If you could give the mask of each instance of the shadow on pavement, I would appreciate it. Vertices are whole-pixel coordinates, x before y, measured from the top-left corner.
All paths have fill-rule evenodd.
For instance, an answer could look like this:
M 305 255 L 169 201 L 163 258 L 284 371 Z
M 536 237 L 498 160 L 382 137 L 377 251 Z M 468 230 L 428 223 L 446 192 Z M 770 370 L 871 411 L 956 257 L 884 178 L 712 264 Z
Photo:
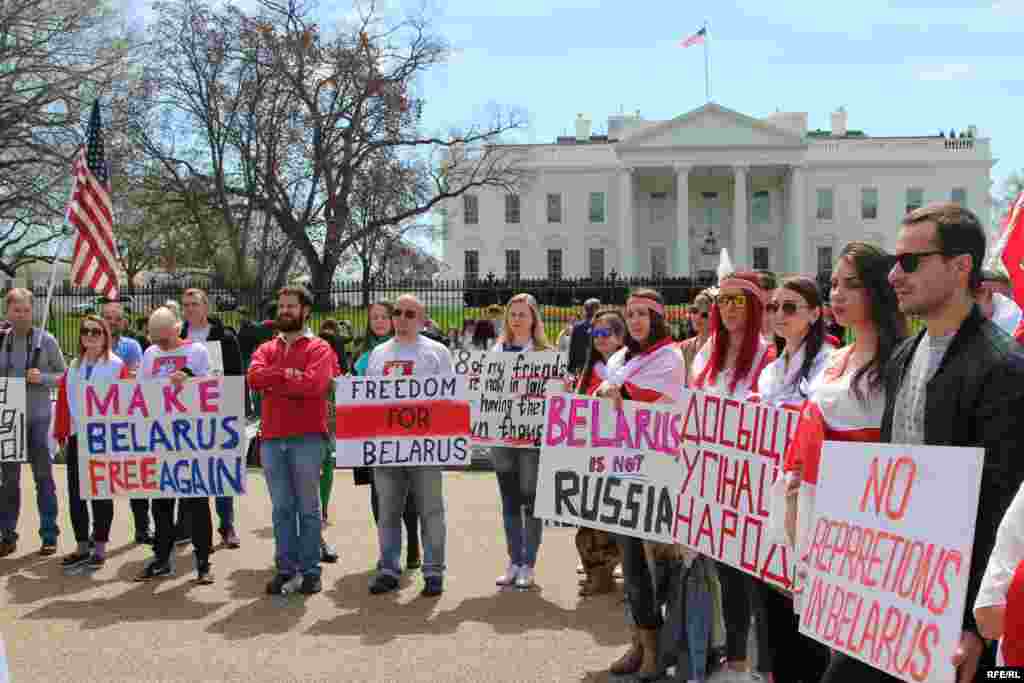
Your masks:
M 69 595 L 84 591 L 117 581 L 117 578 L 104 578 L 107 572 L 103 570 L 96 573 L 82 572 L 74 574 L 66 574 L 61 564 L 62 555 L 47 557 L 33 556 L 20 563 L 20 570 L 9 575 L 7 586 L 11 604 L 29 604 L 58 596 Z M 107 552 L 108 561 L 133 550 L 136 546 L 127 544 Z

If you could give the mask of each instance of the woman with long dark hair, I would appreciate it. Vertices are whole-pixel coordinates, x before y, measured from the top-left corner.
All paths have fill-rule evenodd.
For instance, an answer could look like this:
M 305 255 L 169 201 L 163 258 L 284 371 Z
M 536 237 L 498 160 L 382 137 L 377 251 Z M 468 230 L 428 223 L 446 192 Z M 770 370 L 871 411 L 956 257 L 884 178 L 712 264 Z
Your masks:
M 615 309 L 604 309 L 595 314 L 591 322 L 590 336 L 591 341 L 587 357 L 576 386 L 576 393 L 593 396 L 607 375 L 607 363 L 610 357 L 625 345 L 626 323 L 622 315 Z M 621 559 L 621 549 L 615 536 L 606 531 L 580 526 L 577 532 L 575 540 L 585 576 L 579 594 L 584 597 L 611 592 L 614 588 L 614 569 Z
M 766 294 L 760 285 L 761 277 L 754 272 L 740 272 L 725 276 L 719 283 L 719 291 L 711 311 L 711 339 L 697 355 L 691 368 L 690 387 L 744 402 L 759 390 L 759 377 L 764 368 L 775 359 L 775 348 L 764 341 L 761 333 Z M 726 631 L 726 647 L 725 668 L 738 680 L 747 675 L 747 644 L 751 618 L 754 613 L 754 579 L 742 571 L 724 563 L 717 563 L 722 592 L 722 605 Z
M 393 316 L 395 308 L 391 301 L 379 300 L 369 306 L 367 313 L 367 325 L 361 349 L 361 354 L 353 366 L 353 376 L 365 376 L 370 355 L 376 347 L 392 338 L 394 334 Z M 410 495 L 406 499 L 406 507 L 402 515 L 408 538 L 406 568 L 410 570 L 420 568 L 421 560 L 418 526 L 418 512 L 415 505 L 415 497 Z M 373 468 L 356 466 L 353 470 L 354 484 L 359 485 L 369 485 L 371 492 L 371 508 L 375 524 L 378 519 L 378 499 L 373 477 Z
M 887 277 L 894 259 L 878 246 L 862 242 L 851 242 L 841 252 L 831 279 L 831 302 L 836 321 L 842 326 L 853 330 L 855 339 L 853 343 L 831 354 L 821 375 L 811 384 L 796 432 L 787 450 L 784 467 L 787 479 L 787 535 L 796 548 L 798 561 L 803 561 L 809 545 L 810 513 L 813 508 L 822 445 L 825 440 L 875 442 L 880 441 L 882 416 L 885 404 L 884 369 L 894 350 L 907 333 L 907 326 Z M 897 680 L 834 650 L 821 681 L 826 682 Z M 801 608 L 803 571 L 799 569 L 794 603 L 797 613 Z M 801 680 L 812 681 L 811 673 L 805 673 Z
M 626 303 L 627 332 L 625 346 L 608 359 L 607 376 L 595 393 L 598 397 L 620 401 L 624 399 L 652 403 L 664 402 L 673 403 L 681 399 L 685 378 L 685 369 L 681 354 L 672 337 L 666 316 L 664 300 L 658 292 L 650 289 L 640 289 L 632 291 Z M 630 649 L 610 667 L 610 672 L 617 675 L 636 674 L 646 681 L 658 677 L 658 633 L 662 620 L 642 539 L 622 536 L 620 540 L 625 590 L 633 623 L 633 637 Z

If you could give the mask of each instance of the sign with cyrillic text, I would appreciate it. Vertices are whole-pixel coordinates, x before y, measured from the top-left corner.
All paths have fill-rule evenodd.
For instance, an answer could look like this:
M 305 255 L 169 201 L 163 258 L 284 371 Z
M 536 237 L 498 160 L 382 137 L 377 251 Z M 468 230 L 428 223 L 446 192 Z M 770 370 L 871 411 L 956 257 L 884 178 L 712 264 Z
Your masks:
M 470 450 L 470 410 L 466 377 L 454 375 L 408 376 L 339 377 L 335 386 L 337 447 L 335 456 L 337 467 L 440 466 L 467 466 L 471 463 Z
M 844 442 L 824 442 L 809 547 L 805 564 L 807 573 L 800 624 L 800 632 L 905 681 L 938 683 L 956 680 L 951 660 L 960 642 L 983 463 L 983 449 Z
M 548 396 L 545 435 L 542 443 L 535 508 L 538 517 L 661 542 L 672 542 L 678 493 L 682 484 L 682 472 L 678 459 L 682 428 L 682 417 L 673 405 L 624 401 L 620 411 L 612 401 L 575 394 L 559 393 Z
M 178 388 L 168 380 L 120 381 L 103 384 L 84 384 L 80 389 L 79 401 L 78 440 L 80 491 L 83 499 L 104 499 L 125 497 L 173 498 L 177 497 L 238 496 L 247 491 L 245 418 L 243 396 L 243 377 L 205 377 L 190 379 Z
M 0 462 L 27 462 L 26 386 L 24 378 L 0 378 Z
M 559 352 L 486 352 L 458 351 L 452 355 L 456 374 L 466 376 L 472 409 L 472 428 L 473 442 L 479 445 L 525 448 L 538 448 L 544 431 L 545 398 L 550 382 L 563 379 L 567 372 L 567 355 Z M 559 382 L 558 389 L 564 388 Z
M 771 543 L 768 532 L 769 498 L 771 486 L 780 474 L 786 447 L 796 428 L 799 414 L 762 404 L 740 401 L 704 392 L 686 390 L 676 409 L 682 412 L 680 461 L 683 481 L 679 493 L 674 532 L 676 542 L 777 586 L 791 588 L 794 577 L 794 559 L 788 546 Z

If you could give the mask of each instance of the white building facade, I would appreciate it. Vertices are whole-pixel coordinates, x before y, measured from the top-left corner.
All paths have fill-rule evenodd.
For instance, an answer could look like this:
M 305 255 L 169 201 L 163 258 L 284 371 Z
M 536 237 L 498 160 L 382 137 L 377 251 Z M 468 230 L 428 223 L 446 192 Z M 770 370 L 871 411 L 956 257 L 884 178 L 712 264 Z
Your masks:
M 874 242 L 892 251 L 899 223 L 907 211 L 932 201 L 955 200 L 976 212 L 984 225 L 989 226 L 992 157 L 989 139 L 978 138 L 974 128 L 956 137 L 870 137 L 847 128 L 846 111 L 832 113 L 832 131 L 808 131 L 806 113 L 777 113 L 762 121 L 711 103 L 667 122 L 649 122 L 632 115 L 610 117 L 607 136 L 591 136 L 589 122 L 579 117 L 575 137 L 559 138 L 555 144 L 509 146 L 509 151 L 521 155 L 530 178 L 516 195 L 492 188 L 462 196 L 446 207 L 443 252 L 454 277 L 542 278 L 623 276 L 628 277 L 707 277 L 716 269 L 721 247 L 727 248 L 736 268 L 762 268 L 785 274 L 812 274 L 830 269 L 840 250 L 853 239 Z

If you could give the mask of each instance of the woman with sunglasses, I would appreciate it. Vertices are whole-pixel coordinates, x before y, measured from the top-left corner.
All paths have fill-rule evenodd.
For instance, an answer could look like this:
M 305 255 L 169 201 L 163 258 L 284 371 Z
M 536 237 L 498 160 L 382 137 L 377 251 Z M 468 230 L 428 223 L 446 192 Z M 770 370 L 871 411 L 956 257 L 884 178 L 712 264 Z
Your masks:
M 584 597 L 612 592 L 615 586 L 614 569 L 621 559 L 621 550 L 615 536 L 605 531 L 579 526 L 575 540 L 585 577 L 578 594 Z M 626 322 L 617 310 L 605 309 L 597 313 L 592 320 L 590 332 L 591 342 L 586 361 L 575 389 L 578 394 L 593 395 L 607 375 L 607 363 L 609 358 L 625 344 Z
M 353 367 L 353 376 L 365 376 L 371 352 L 378 346 L 392 338 L 394 334 L 394 306 L 390 301 L 380 300 L 370 305 L 367 312 L 367 325 L 362 346 L 362 352 Z M 407 534 L 407 571 L 421 567 L 421 559 L 418 526 L 418 516 L 414 496 L 410 495 L 407 499 L 403 519 Z M 373 477 L 373 467 L 357 467 L 353 469 L 354 485 L 370 485 L 371 509 L 375 523 L 378 519 L 378 499 Z
M 825 440 L 875 442 L 880 439 L 880 430 L 885 400 L 883 371 L 894 350 L 907 333 L 906 320 L 899 310 L 895 293 L 886 279 L 894 261 L 884 250 L 868 243 L 851 242 L 841 253 L 831 279 L 831 302 L 836 321 L 854 332 L 855 342 L 830 355 L 823 371 L 811 384 L 796 432 L 787 449 L 784 466 L 787 485 L 787 535 L 796 548 L 798 561 L 806 556 L 810 531 L 810 512 L 813 508 L 822 445 Z M 849 657 L 833 652 L 821 682 L 895 680 Z M 794 594 L 796 611 L 800 609 L 802 571 L 798 570 L 798 579 Z M 814 681 L 813 672 L 805 672 L 801 680 Z M 791 629 L 798 629 L 795 615 L 791 622 Z
M 504 526 L 509 557 L 509 563 L 505 572 L 495 580 L 497 585 L 527 589 L 534 585 L 535 566 L 543 532 L 543 519 L 533 516 L 539 464 L 539 448 L 515 448 L 499 446 L 491 448 L 491 456 L 501 494 Z M 536 301 L 532 295 L 523 293 L 511 297 L 505 310 L 503 330 L 492 352 L 513 352 L 550 351 L 554 350 L 546 337 L 543 321 Z
M 752 272 L 740 272 L 725 276 L 719 283 L 719 293 L 710 314 L 711 338 L 708 344 L 698 352 L 691 369 L 690 387 L 744 402 L 759 390 L 758 380 L 762 371 L 775 357 L 775 349 L 764 341 L 761 333 L 765 299 L 760 276 Z M 747 669 L 747 644 L 754 599 L 754 579 L 742 571 L 724 563 L 717 564 L 722 591 L 722 604 L 726 630 L 726 647 L 725 668 L 735 681 L 754 680 Z
M 639 289 L 632 292 L 626 302 L 627 335 L 624 348 L 612 355 L 607 362 L 607 376 L 595 392 L 596 396 L 617 401 L 628 400 L 652 403 L 673 403 L 681 400 L 685 370 L 682 356 L 671 335 L 665 312 L 664 300 L 658 292 L 648 289 Z M 633 622 L 633 637 L 630 649 L 610 666 L 610 672 L 617 675 L 635 674 L 644 681 L 658 678 L 658 630 L 663 623 L 642 538 L 620 536 L 624 586 Z
M 80 385 L 89 384 L 106 384 L 129 376 L 127 366 L 112 352 L 109 329 L 103 319 L 94 315 L 87 315 L 81 320 L 78 358 L 73 361 L 60 381 L 54 427 L 54 438 L 65 447 L 69 507 L 72 525 L 77 545 L 76 550 L 63 558 L 62 567 L 69 571 L 81 568 L 95 570 L 103 567 L 113 518 L 113 499 L 91 500 L 94 549 L 90 554 L 90 522 L 89 505 L 81 499 L 77 439 Z
M 708 290 L 702 290 L 695 298 L 687 310 L 690 324 L 696 335 L 680 343 L 680 350 L 684 359 L 687 382 L 689 380 L 690 370 L 697 354 L 710 338 L 709 316 L 712 303 L 712 298 Z

